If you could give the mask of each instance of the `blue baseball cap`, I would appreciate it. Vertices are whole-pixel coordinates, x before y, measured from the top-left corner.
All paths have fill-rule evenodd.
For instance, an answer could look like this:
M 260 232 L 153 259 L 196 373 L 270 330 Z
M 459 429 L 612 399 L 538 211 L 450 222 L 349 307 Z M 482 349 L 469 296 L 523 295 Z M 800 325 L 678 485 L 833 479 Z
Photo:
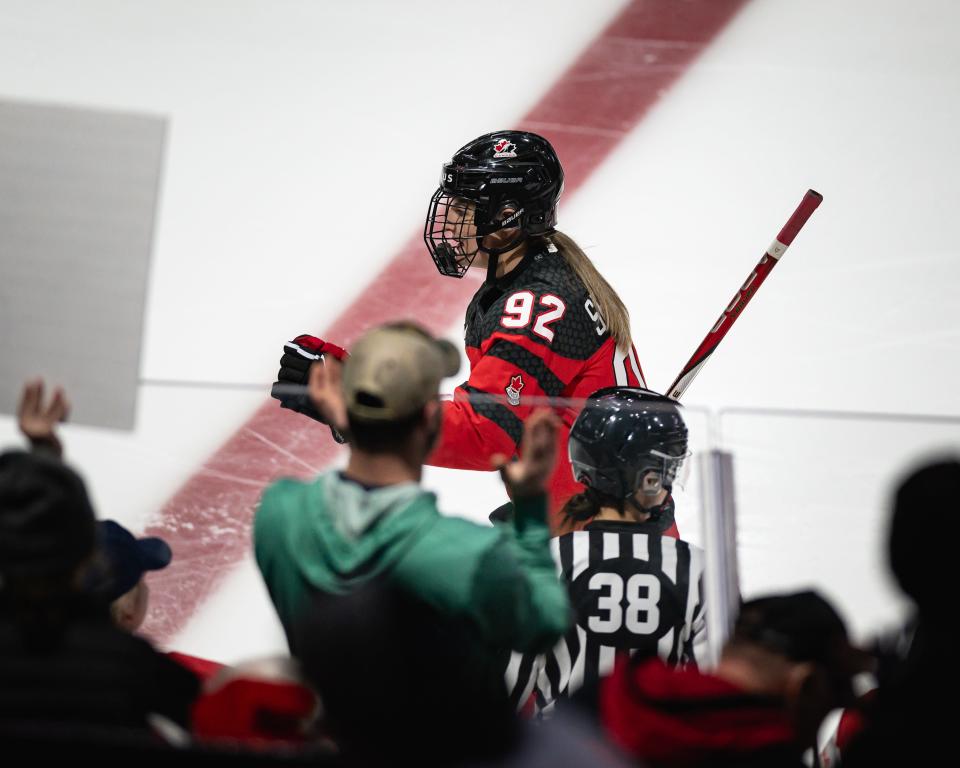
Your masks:
M 97 523 L 99 549 L 103 560 L 102 569 L 92 586 L 94 592 L 111 602 L 130 591 L 140 580 L 146 572 L 160 570 L 168 566 L 172 558 L 172 552 L 166 541 L 157 537 L 137 538 L 128 530 L 117 522 L 110 520 L 104 520 Z

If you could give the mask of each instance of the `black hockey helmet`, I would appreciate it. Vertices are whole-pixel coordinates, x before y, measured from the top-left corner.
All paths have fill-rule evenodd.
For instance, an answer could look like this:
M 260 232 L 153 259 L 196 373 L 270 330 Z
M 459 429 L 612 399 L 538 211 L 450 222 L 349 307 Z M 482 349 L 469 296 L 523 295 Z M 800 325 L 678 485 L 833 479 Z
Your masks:
M 651 471 L 659 472 L 659 483 L 654 487 L 644 486 L 645 493 L 656 494 L 662 489 L 671 490 L 682 463 L 688 456 L 688 432 L 676 401 L 646 389 L 629 387 L 609 387 L 597 391 L 590 396 L 570 431 L 568 448 L 574 479 L 597 492 L 618 500 L 628 499 L 641 487 L 644 476 Z
M 521 131 L 499 131 L 483 135 L 458 150 L 450 161 L 442 166 L 440 185 L 431 199 L 424 230 L 424 240 L 441 274 L 461 278 L 480 249 L 494 256 L 512 249 L 529 236 L 543 235 L 552 232 L 556 224 L 556 206 L 563 187 L 564 174 L 556 153 L 548 141 L 537 134 Z M 482 241 L 485 236 L 501 229 L 518 229 L 518 235 L 507 244 L 496 249 L 483 248 Z M 472 203 L 472 217 L 464 202 Z

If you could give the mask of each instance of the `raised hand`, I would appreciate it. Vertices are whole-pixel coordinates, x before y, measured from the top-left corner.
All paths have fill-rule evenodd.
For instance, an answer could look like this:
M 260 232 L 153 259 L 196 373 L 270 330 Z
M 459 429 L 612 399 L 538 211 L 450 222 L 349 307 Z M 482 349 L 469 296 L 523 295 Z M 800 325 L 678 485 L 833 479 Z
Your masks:
M 17 412 L 19 429 L 35 448 L 41 448 L 52 451 L 58 456 L 62 456 L 62 446 L 56 431 L 56 425 L 66 420 L 69 414 L 70 404 L 61 387 L 55 388 L 49 401 L 45 402 L 43 380 L 38 378 L 27 382 L 22 390 Z
M 321 420 L 330 426 L 338 442 L 344 442 L 341 436 L 346 434 L 348 425 L 346 405 L 342 390 L 342 363 L 335 357 L 319 365 L 313 365 L 309 372 L 308 395 Z

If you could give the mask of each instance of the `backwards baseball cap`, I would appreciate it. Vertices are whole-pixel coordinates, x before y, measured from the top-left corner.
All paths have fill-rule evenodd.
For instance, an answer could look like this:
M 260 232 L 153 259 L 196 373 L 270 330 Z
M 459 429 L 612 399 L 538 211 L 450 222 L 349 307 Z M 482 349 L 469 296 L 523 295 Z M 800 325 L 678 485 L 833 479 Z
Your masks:
M 763 597 L 743 602 L 730 640 L 755 644 L 798 662 L 812 662 L 823 667 L 832 680 L 839 701 L 853 701 L 852 677 L 868 668 L 868 654 L 850 644 L 845 623 L 833 606 L 816 591 L 808 590 L 795 593 Z
M 364 421 L 392 422 L 412 415 L 429 401 L 437 397 L 441 380 L 458 372 L 460 365 L 460 356 L 455 346 L 448 341 L 435 339 L 424 328 L 412 323 L 394 323 L 374 329 L 363 336 L 352 348 L 343 370 L 342 386 L 348 412 L 351 416 Z
M 136 538 L 131 532 L 115 521 L 107 520 L 98 522 L 98 537 L 102 561 L 89 578 L 88 589 L 111 603 L 130 591 L 140 580 L 146 572 L 163 569 L 171 562 L 172 554 L 170 547 L 163 539 L 156 537 Z

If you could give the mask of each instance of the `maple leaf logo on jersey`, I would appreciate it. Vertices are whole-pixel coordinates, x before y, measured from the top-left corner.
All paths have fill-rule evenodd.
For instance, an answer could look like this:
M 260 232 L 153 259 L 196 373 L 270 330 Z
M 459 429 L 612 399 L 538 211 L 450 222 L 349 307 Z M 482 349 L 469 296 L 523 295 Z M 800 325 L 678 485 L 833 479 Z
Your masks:
M 518 406 L 520 403 L 520 392 L 524 387 L 524 383 L 520 374 L 511 377 L 510 383 L 505 389 L 507 397 L 508 403 L 513 406 Z
M 494 146 L 495 153 L 494 156 L 495 159 L 502 158 L 516 158 L 516 145 L 507 139 L 500 139 Z

